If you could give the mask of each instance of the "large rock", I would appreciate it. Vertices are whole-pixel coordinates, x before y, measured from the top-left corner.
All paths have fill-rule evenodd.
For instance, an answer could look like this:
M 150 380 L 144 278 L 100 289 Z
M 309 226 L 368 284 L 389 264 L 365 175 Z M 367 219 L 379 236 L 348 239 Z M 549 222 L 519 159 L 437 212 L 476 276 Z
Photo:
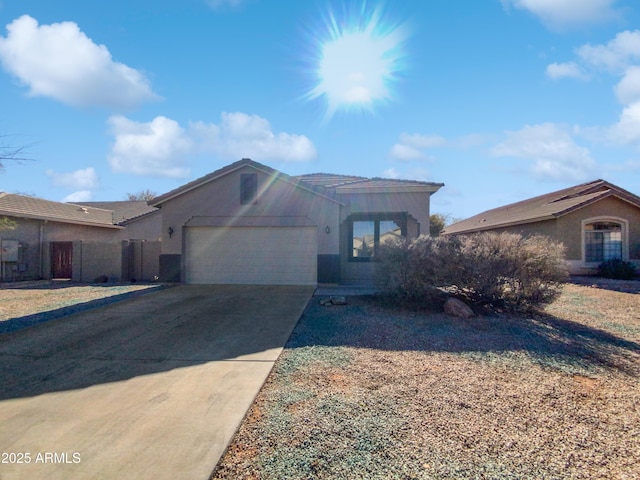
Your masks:
M 451 297 L 444 303 L 444 311 L 446 314 L 460 318 L 467 319 L 475 316 L 474 312 L 472 311 L 470 307 L 460 300 L 452 297 Z

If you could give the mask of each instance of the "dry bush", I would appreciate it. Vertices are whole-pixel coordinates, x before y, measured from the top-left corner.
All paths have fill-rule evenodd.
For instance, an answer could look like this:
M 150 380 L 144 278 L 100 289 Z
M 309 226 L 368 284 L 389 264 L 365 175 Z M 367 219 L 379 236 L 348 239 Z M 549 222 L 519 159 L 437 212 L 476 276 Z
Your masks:
M 447 271 L 449 267 L 446 257 L 451 257 L 456 249 L 449 248 L 455 243 L 445 237 L 434 237 L 422 236 L 412 241 L 405 239 L 390 241 L 380 247 L 380 263 L 377 270 L 379 283 L 383 286 L 386 295 L 403 303 L 417 304 L 431 302 L 441 294 L 438 288 L 447 284 Z
M 564 245 L 544 236 L 536 235 L 527 238 L 517 234 L 485 232 L 476 234 L 463 236 L 459 239 L 465 264 L 460 278 L 451 277 L 451 283 L 460 295 L 475 303 L 485 304 L 510 310 L 524 310 L 550 303 L 558 297 L 561 285 L 567 278 Z
M 563 245 L 543 236 L 523 237 L 517 234 L 488 232 L 454 237 L 421 237 L 411 242 L 406 240 L 385 244 L 381 249 L 380 279 L 388 295 L 406 302 L 414 303 L 432 300 L 444 289 L 473 303 L 511 310 L 525 310 L 552 302 L 559 294 L 561 285 L 567 277 Z

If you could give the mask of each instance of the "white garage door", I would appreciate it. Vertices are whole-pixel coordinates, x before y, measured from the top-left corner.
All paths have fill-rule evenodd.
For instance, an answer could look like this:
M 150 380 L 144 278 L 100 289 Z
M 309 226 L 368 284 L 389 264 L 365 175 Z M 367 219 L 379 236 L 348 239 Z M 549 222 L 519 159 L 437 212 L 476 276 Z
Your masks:
M 239 227 L 226 227 L 189 227 L 185 229 L 185 263 L 186 283 L 193 284 L 262 284 L 285 285 L 317 285 L 317 227 L 306 226 L 284 227 L 279 226 Z

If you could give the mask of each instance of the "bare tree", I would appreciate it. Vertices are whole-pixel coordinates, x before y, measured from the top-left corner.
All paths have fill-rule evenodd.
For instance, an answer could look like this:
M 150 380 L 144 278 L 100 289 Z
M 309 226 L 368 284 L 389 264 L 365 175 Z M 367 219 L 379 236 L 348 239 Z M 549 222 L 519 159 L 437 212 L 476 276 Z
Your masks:
M 134 193 L 126 193 L 127 200 L 134 201 L 149 201 L 153 199 L 157 196 L 157 193 L 147 189 Z
M 28 161 L 33 160 L 27 156 L 26 152 L 30 145 L 25 145 L 16 147 L 12 144 L 8 142 L 8 135 L 0 135 L 0 168 L 3 168 L 6 161 L 13 161 L 17 162 L 24 161 Z

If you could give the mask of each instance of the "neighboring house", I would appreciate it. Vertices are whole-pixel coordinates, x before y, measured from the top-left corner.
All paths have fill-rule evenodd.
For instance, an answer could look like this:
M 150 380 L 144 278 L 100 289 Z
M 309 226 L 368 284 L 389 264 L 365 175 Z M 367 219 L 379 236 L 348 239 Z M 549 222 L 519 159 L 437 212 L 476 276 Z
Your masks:
M 109 202 L 121 204 L 118 209 L 110 208 L 98 208 L 97 204 L 71 204 L 0 192 L 0 216 L 6 217 L 15 222 L 16 228 L 0 230 L 0 280 L 20 280 L 46 278 L 69 278 L 79 281 L 91 281 L 97 277 L 105 276 L 112 280 L 151 279 L 158 274 L 159 238 L 161 220 L 156 211 L 144 202 Z M 135 277 L 131 274 L 138 272 L 142 274 Z M 141 256 L 145 249 L 147 254 L 145 258 Z M 155 258 L 152 257 L 155 243 Z M 141 246 L 143 239 L 146 245 Z
M 190 283 L 302 284 L 333 283 L 372 283 L 378 244 L 386 238 L 400 234 L 412 238 L 429 233 L 430 196 L 444 185 L 440 183 L 321 174 L 290 176 L 248 159 L 243 159 L 158 197 L 148 203 L 162 211 L 162 252 L 160 256 L 160 280 Z
M 564 244 L 567 250 L 567 260 L 570 274 L 583 274 L 594 273 L 597 266 L 602 262 L 609 259 L 618 258 L 640 264 L 640 197 L 603 180 L 596 180 L 487 211 L 446 227 L 442 234 L 463 234 L 486 231 L 511 232 L 527 235 L 538 234 L 546 235 Z

